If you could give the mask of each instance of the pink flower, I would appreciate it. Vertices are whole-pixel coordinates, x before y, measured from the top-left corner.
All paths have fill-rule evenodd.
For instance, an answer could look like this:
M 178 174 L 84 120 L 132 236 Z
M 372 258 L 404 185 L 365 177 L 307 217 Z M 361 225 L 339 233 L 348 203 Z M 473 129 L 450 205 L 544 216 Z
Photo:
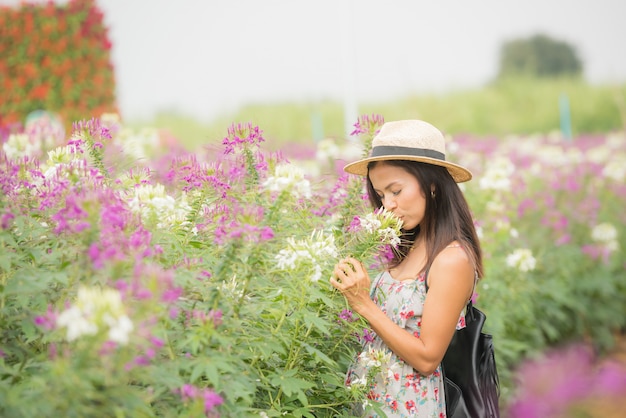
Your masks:
M 262 133 L 258 126 L 254 126 L 250 123 L 243 124 L 239 123 L 240 124 L 232 124 L 228 129 L 228 136 L 223 139 L 222 143 L 224 146 L 224 155 L 234 153 L 237 148 L 246 148 L 248 145 L 259 146 L 264 140 Z
M 47 310 L 46 314 L 35 317 L 34 322 L 36 325 L 42 328 L 47 331 L 53 330 L 56 326 L 57 313 L 52 309 L 52 306 L 49 306 Z
M 14 213 L 6 212 L 0 217 L 0 229 L 4 229 L 5 230 L 9 229 L 11 225 L 11 222 L 15 217 Z
M 355 129 L 349 134 L 352 136 L 363 134 L 368 134 L 372 136 L 376 135 L 384 123 L 384 119 L 382 115 L 372 114 L 371 116 L 365 115 L 360 116 L 355 124 L 353 125 Z
M 172 303 L 178 300 L 178 299 L 183 293 L 183 289 L 181 288 L 172 288 L 170 289 L 166 289 L 161 296 L 161 300 L 166 303 Z

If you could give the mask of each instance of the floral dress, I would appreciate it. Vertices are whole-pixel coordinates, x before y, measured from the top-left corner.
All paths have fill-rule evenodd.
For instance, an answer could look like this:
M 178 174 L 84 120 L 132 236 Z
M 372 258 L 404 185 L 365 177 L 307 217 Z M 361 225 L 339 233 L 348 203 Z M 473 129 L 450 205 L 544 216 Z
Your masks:
M 346 378 L 346 385 L 365 385 L 368 399 L 377 403 L 387 417 L 401 417 L 446 418 L 443 380 L 440 366 L 429 376 L 422 375 L 394 354 L 376 334 L 372 338 L 365 342 L 362 350 L 348 371 Z M 422 310 L 426 296 L 425 275 L 421 274 L 414 280 L 396 281 L 389 272 L 383 271 L 373 282 L 371 294 L 374 301 L 392 321 L 416 337 L 420 336 Z M 371 402 L 367 402 L 357 408 L 357 413 L 367 417 L 381 417 L 371 407 Z M 465 327 L 464 311 L 462 312 L 456 329 Z

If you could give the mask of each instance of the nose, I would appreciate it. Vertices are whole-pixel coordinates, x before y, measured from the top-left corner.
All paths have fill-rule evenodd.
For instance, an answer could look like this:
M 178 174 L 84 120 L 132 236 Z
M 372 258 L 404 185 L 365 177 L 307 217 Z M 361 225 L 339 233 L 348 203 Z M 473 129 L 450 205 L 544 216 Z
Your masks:
M 392 211 L 397 207 L 396 200 L 392 197 L 383 197 L 382 202 L 383 206 L 385 209 L 385 210 L 393 212 Z

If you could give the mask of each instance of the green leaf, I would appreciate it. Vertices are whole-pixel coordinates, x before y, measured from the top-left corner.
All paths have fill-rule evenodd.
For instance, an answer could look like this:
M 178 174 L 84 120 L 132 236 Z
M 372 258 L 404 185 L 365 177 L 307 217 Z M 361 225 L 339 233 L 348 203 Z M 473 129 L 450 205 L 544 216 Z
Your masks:
M 303 343 L 303 345 L 306 349 L 308 353 L 312 355 L 313 357 L 318 359 L 320 360 L 330 367 L 336 367 L 336 362 L 330 358 L 324 353 L 323 352 L 307 343 Z
M 330 334 L 330 330 L 327 326 L 327 322 L 323 320 L 314 312 L 308 312 L 308 311 L 303 314 L 303 318 L 305 322 L 313 325 L 323 334 Z

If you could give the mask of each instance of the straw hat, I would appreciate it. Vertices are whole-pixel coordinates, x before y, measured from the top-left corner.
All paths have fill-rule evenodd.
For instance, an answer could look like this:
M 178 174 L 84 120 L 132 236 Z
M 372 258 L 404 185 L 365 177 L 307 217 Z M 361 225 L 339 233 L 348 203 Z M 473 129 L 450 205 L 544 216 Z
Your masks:
M 468 169 L 445 160 L 445 139 L 442 133 L 434 126 L 421 120 L 401 120 L 385 123 L 378 134 L 373 138 L 370 157 L 348 164 L 343 168 L 346 172 L 363 176 L 368 174 L 367 164 L 373 161 L 396 160 L 403 160 L 416 161 L 445 167 L 457 183 L 468 181 L 472 178 L 472 174 Z

